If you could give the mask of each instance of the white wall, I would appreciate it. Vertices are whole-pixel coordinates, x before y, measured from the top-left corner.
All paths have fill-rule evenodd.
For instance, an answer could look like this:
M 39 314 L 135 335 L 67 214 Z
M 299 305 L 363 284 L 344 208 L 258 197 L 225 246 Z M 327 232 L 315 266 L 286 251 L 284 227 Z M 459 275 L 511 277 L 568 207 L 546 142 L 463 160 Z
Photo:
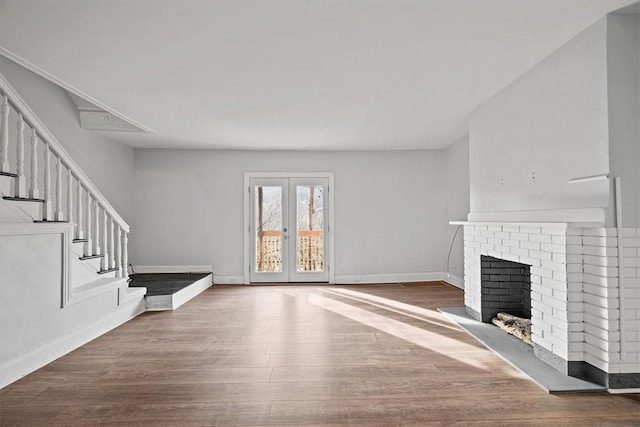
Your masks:
M 466 220 L 470 209 L 469 202 L 469 137 L 467 136 L 450 146 L 445 150 L 446 160 L 446 218 L 448 222 L 454 220 L 461 221 Z M 459 281 L 455 284 L 462 285 L 464 274 L 464 250 L 463 231 L 461 228 L 456 235 L 456 229 L 460 226 L 447 225 L 447 244 L 446 248 L 447 252 L 451 247 L 451 254 L 449 262 L 449 273 Z
M 470 119 L 470 144 L 471 212 L 476 213 L 601 208 L 597 215 L 602 219 L 608 203 L 609 186 L 605 180 L 579 184 L 568 184 L 569 179 L 609 173 L 607 83 L 606 19 L 602 19 L 570 41 L 474 111 Z M 568 220 L 567 216 L 543 219 Z
M 622 176 L 622 186 L 623 224 L 627 227 L 640 227 L 640 14 L 634 14 L 612 14 L 607 17 L 608 86 L 610 158 L 612 176 Z
M 84 130 L 80 127 L 77 108 L 63 89 L 0 55 L 0 71 L 52 133 L 125 221 L 131 224 L 134 216 L 133 205 L 133 149 L 111 140 L 102 133 Z M 15 161 L 15 152 L 10 152 L 11 160 Z M 11 127 L 9 132 L 14 132 L 15 127 Z
M 133 227 L 136 237 L 132 254 L 134 265 L 156 266 L 171 265 L 212 265 L 216 275 L 243 276 L 243 173 L 280 171 L 303 172 L 335 172 L 335 266 L 335 276 L 433 272 L 444 270 L 446 252 L 444 195 L 446 176 L 444 151 L 370 152 L 262 152 L 181 150 L 139 150 L 135 152 L 135 192 L 136 220 Z

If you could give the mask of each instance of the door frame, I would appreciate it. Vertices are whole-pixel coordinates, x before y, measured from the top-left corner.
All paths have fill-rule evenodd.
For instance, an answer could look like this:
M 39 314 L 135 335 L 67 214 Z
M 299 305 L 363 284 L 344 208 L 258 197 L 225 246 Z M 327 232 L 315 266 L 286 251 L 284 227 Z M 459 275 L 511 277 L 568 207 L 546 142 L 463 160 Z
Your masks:
M 326 238 L 328 263 L 327 266 L 329 278 L 329 284 L 335 284 L 334 259 L 334 225 L 333 221 L 334 217 L 334 172 L 245 172 L 243 183 L 243 242 L 243 284 L 250 285 L 250 270 L 252 263 L 251 259 L 250 218 L 250 179 L 255 178 L 324 178 L 328 179 L 327 200 L 329 209 L 325 216 L 325 221 L 327 221 L 328 230 Z

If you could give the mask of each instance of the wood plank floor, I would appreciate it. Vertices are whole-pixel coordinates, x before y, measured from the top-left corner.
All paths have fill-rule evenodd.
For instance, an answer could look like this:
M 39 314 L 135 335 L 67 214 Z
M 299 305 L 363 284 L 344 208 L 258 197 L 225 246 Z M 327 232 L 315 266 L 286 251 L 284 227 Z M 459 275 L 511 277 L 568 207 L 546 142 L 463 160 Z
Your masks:
M 463 292 L 446 284 L 436 283 L 344 286 L 270 286 L 250 287 L 214 286 L 174 312 L 148 312 L 0 391 L 0 425 L 54 426 L 137 425 L 197 426 L 216 425 L 272 426 L 277 425 L 440 426 L 449 425 L 472 426 L 587 426 L 640 425 L 640 395 L 577 394 L 573 395 L 548 395 L 437 312 L 437 307 L 462 306 Z

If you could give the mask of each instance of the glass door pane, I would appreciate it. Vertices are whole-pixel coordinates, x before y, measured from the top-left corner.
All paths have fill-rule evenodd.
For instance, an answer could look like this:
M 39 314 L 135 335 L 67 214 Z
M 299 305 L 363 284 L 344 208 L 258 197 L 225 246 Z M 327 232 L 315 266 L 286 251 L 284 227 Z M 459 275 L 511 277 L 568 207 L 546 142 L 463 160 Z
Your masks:
M 268 186 L 256 185 L 254 189 L 255 199 L 254 204 L 255 210 L 254 214 L 255 222 L 255 272 L 283 272 L 283 266 L 283 188 L 280 186 Z
M 295 251 L 296 255 L 296 272 L 320 272 L 324 271 L 324 236 L 323 185 L 296 185 L 296 247 Z
M 328 222 L 325 216 L 328 208 L 328 179 L 323 177 L 291 177 L 289 181 L 289 198 L 290 202 L 288 214 L 291 231 L 288 243 L 289 277 L 289 282 L 303 282 L 312 283 L 327 282 L 329 278 L 329 266 L 327 257 L 329 241 L 328 236 Z

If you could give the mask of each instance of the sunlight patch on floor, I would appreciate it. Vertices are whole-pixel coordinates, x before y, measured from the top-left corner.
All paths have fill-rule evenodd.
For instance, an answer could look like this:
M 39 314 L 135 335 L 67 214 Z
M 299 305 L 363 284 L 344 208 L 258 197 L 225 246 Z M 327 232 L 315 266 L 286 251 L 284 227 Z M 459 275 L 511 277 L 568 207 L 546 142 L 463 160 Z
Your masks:
M 483 362 L 467 358 L 462 358 L 455 355 L 456 351 L 476 352 L 482 350 L 472 345 L 450 338 L 446 336 L 413 326 L 404 323 L 336 300 L 313 293 L 307 297 L 310 303 L 378 330 L 420 346 L 442 354 L 448 357 L 475 368 L 486 370 L 495 369 Z

